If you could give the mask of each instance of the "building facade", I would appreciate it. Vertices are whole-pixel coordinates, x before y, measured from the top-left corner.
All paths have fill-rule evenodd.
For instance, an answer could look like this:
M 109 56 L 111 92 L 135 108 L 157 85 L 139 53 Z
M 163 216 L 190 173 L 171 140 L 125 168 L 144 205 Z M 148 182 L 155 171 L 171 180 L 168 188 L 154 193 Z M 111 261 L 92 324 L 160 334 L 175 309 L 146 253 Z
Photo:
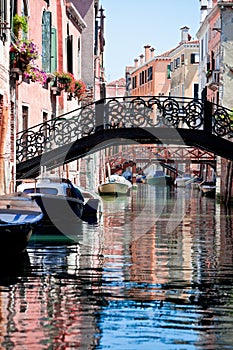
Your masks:
M 154 55 L 154 49 L 149 45 L 144 45 L 144 54 L 140 54 L 139 58 L 134 59 L 134 67 L 131 68 L 129 72 L 130 74 L 130 80 L 131 84 L 128 87 L 128 94 L 134 96 L 149 96 L 168 95 L 170 88 L 170 83 L 169 78 L 167 75 L 167 68 L 170 62 L 169 53 L 165 53 L 161 55 L 157 56 Z M 129 76 L 126 78 L 129 79 Z M 128 68 L 125 69 L 128 70 Z
M 10 87 L 9 78 L 10 79 L 8 65 L 9 67 L 9 58 L 10 36 L 10 0 L 1 0 L 0 3 L 0 180 L 0 194 L 5 192 L 6 186 L 10 186 L 11 180 L 11 175 L 12 169 L 14 162 L 14 155 L 12 151 L 13 142 L 12 137 L 14 120 L 10 120 L 11 112 Z
M 233 0 L 226 1 L 214 0 L 200 0 L 200 27 L 197 33 L 197 37 L 200 43 L 200 59 L 199 72 L 200 92 L 199 97 L 205 99 L 222 106 L 231 109 L 233 108 L 233 97 L 232 93 L 233 85 L 233 65 L 232 61 L 233 43 Z M 218 189 L 217 190 L 219 196 L 227 203 L 232 196 L 233 186 L 233 166 L 231 162 L 223 158 L 217 158 L 217 168 L 216 172 Z
M 154 55 L 154 49 L 149 45 L 144 46 L 145 52 L 134 60 L 134 67 L 130 68 L 126 67 L 126 76 L 130 83 L 128 90 L 133 96 L 167 96 L 169 95 L 185 97 L 198 97 L 198 74 L 199 52 L 199 44 L 197 40 L 192 40 L 187 27 L 183 27 L 181 30 L 181 41 L 176 47 L 160 55 Z
M 7 193 L 15 189 L 16 169 L 16 162 L 15 157 L 16 151 L 15 142 L 17 133 L 76 109 L 84 104 L 98 99 L 105 94 L 102 87 L 95 86 L 97 80 L 103 79 L 104 21 L 103 11 L 99 6 L 99 0 L 40 0 L 36 1 L 30 0 L 0 0 L 1 21 L 0 34 L 0 128 L 1 132 L 0 165 L 1 176 L 0 193 Z M 68 176 L 71 169 L 74 182 L 78 174 L 78 161 L 59 170 L 59 173 L 64 172 Z
M 170 80 L 170 96 L 176 96 L 194 98 L 198 98 L 198 91 L 199 87 L 198 76 L 199 54 L 199 44 L 198 40 L 191 40 L 191 37 L 189 33 L 189 28 L 186 26 L 181 28 L 181 40 L 178 46 L 170 52 L 170 70 L 169 74 Z

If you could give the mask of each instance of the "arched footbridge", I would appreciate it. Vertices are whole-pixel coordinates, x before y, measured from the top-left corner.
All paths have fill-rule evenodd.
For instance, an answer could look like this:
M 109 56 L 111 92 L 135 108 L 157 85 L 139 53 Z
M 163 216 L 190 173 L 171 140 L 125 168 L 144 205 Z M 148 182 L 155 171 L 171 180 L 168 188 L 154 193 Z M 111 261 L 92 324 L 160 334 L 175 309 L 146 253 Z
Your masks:
M 193 146 L 211 152 L 226 159 L 233 160 L 233 111 L 205 100 L 176 97 L 154 96 L 146 96 L 134 97 L 127 97 L 102 99 L 50 120 L 23 131 L 17 134 L 16 148 L 17 168 L 17 178 L 34 177 L 39 174 L 41 166 L 51 169 L 80 158 L 112 145 L 127 144 L 147 144 Z

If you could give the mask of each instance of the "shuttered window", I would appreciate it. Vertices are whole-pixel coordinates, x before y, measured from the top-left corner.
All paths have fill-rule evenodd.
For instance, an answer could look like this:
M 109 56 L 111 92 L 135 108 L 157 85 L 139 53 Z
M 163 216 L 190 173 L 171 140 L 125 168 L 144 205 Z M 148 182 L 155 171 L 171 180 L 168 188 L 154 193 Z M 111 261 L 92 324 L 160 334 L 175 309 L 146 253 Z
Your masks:
M 55 28 L 51 28 L 51 71 L 52 73 L 56 71 L 57 69 L 57 30 Z
M 67 38 L 67 68 L 68 72 L 72 73 L 73 75 L 73 35 L 69 35 Z
M 51 72 L 51 12 L 49 11 L 45 11 L 43 12 L 42 23 L 42 67 L 43 71 L 47 72 Z

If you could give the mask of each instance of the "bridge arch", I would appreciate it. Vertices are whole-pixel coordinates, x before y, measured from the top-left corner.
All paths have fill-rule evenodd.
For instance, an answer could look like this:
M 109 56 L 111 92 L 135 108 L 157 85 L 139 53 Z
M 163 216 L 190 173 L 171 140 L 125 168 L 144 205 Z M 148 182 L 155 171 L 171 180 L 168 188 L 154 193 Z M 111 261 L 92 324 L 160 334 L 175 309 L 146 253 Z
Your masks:
M 145 96 L 131 97 L 124 97 L 103 99 L 77 109 L 23 131 L 17 135 L 16 147 L 17 169 L 17 178 L 38 176 L 41 165 L 50 169 L 83 157 L 100 149 L 104 149 L 115 141 L 124 144 L 136 143 L 143 144 L 150 144 L 183 145 L 192 146 L 212 152 L 217 155 L 233 161 L 232 143 L 233 131 L 233 118 L 231 110 L 202 100 L 167 96 Z

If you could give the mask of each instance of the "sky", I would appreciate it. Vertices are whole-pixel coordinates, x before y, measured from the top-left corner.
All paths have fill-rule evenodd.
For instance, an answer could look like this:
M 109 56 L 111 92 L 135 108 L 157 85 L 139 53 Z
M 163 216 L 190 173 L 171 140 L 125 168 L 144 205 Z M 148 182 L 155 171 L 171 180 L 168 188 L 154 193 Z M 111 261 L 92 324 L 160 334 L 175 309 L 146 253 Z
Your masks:
M 200 18 L 199 0 L 104 0 L 100 0 L 100 5 L 104 10 L 105 20 L 104 31 L 105 41 L 104 64 L 107 82 L 113 81 L 125 76 L 125 66 L 134 66 L 134 60 L 144 53 L 144 46 L 149 45 L 155 49 L 154 54 L 158 55 L 177 46 L 180 42 L 181 34 L 180 28 L 188 25 L 190 34 L 194 39 L 199 28 Z

